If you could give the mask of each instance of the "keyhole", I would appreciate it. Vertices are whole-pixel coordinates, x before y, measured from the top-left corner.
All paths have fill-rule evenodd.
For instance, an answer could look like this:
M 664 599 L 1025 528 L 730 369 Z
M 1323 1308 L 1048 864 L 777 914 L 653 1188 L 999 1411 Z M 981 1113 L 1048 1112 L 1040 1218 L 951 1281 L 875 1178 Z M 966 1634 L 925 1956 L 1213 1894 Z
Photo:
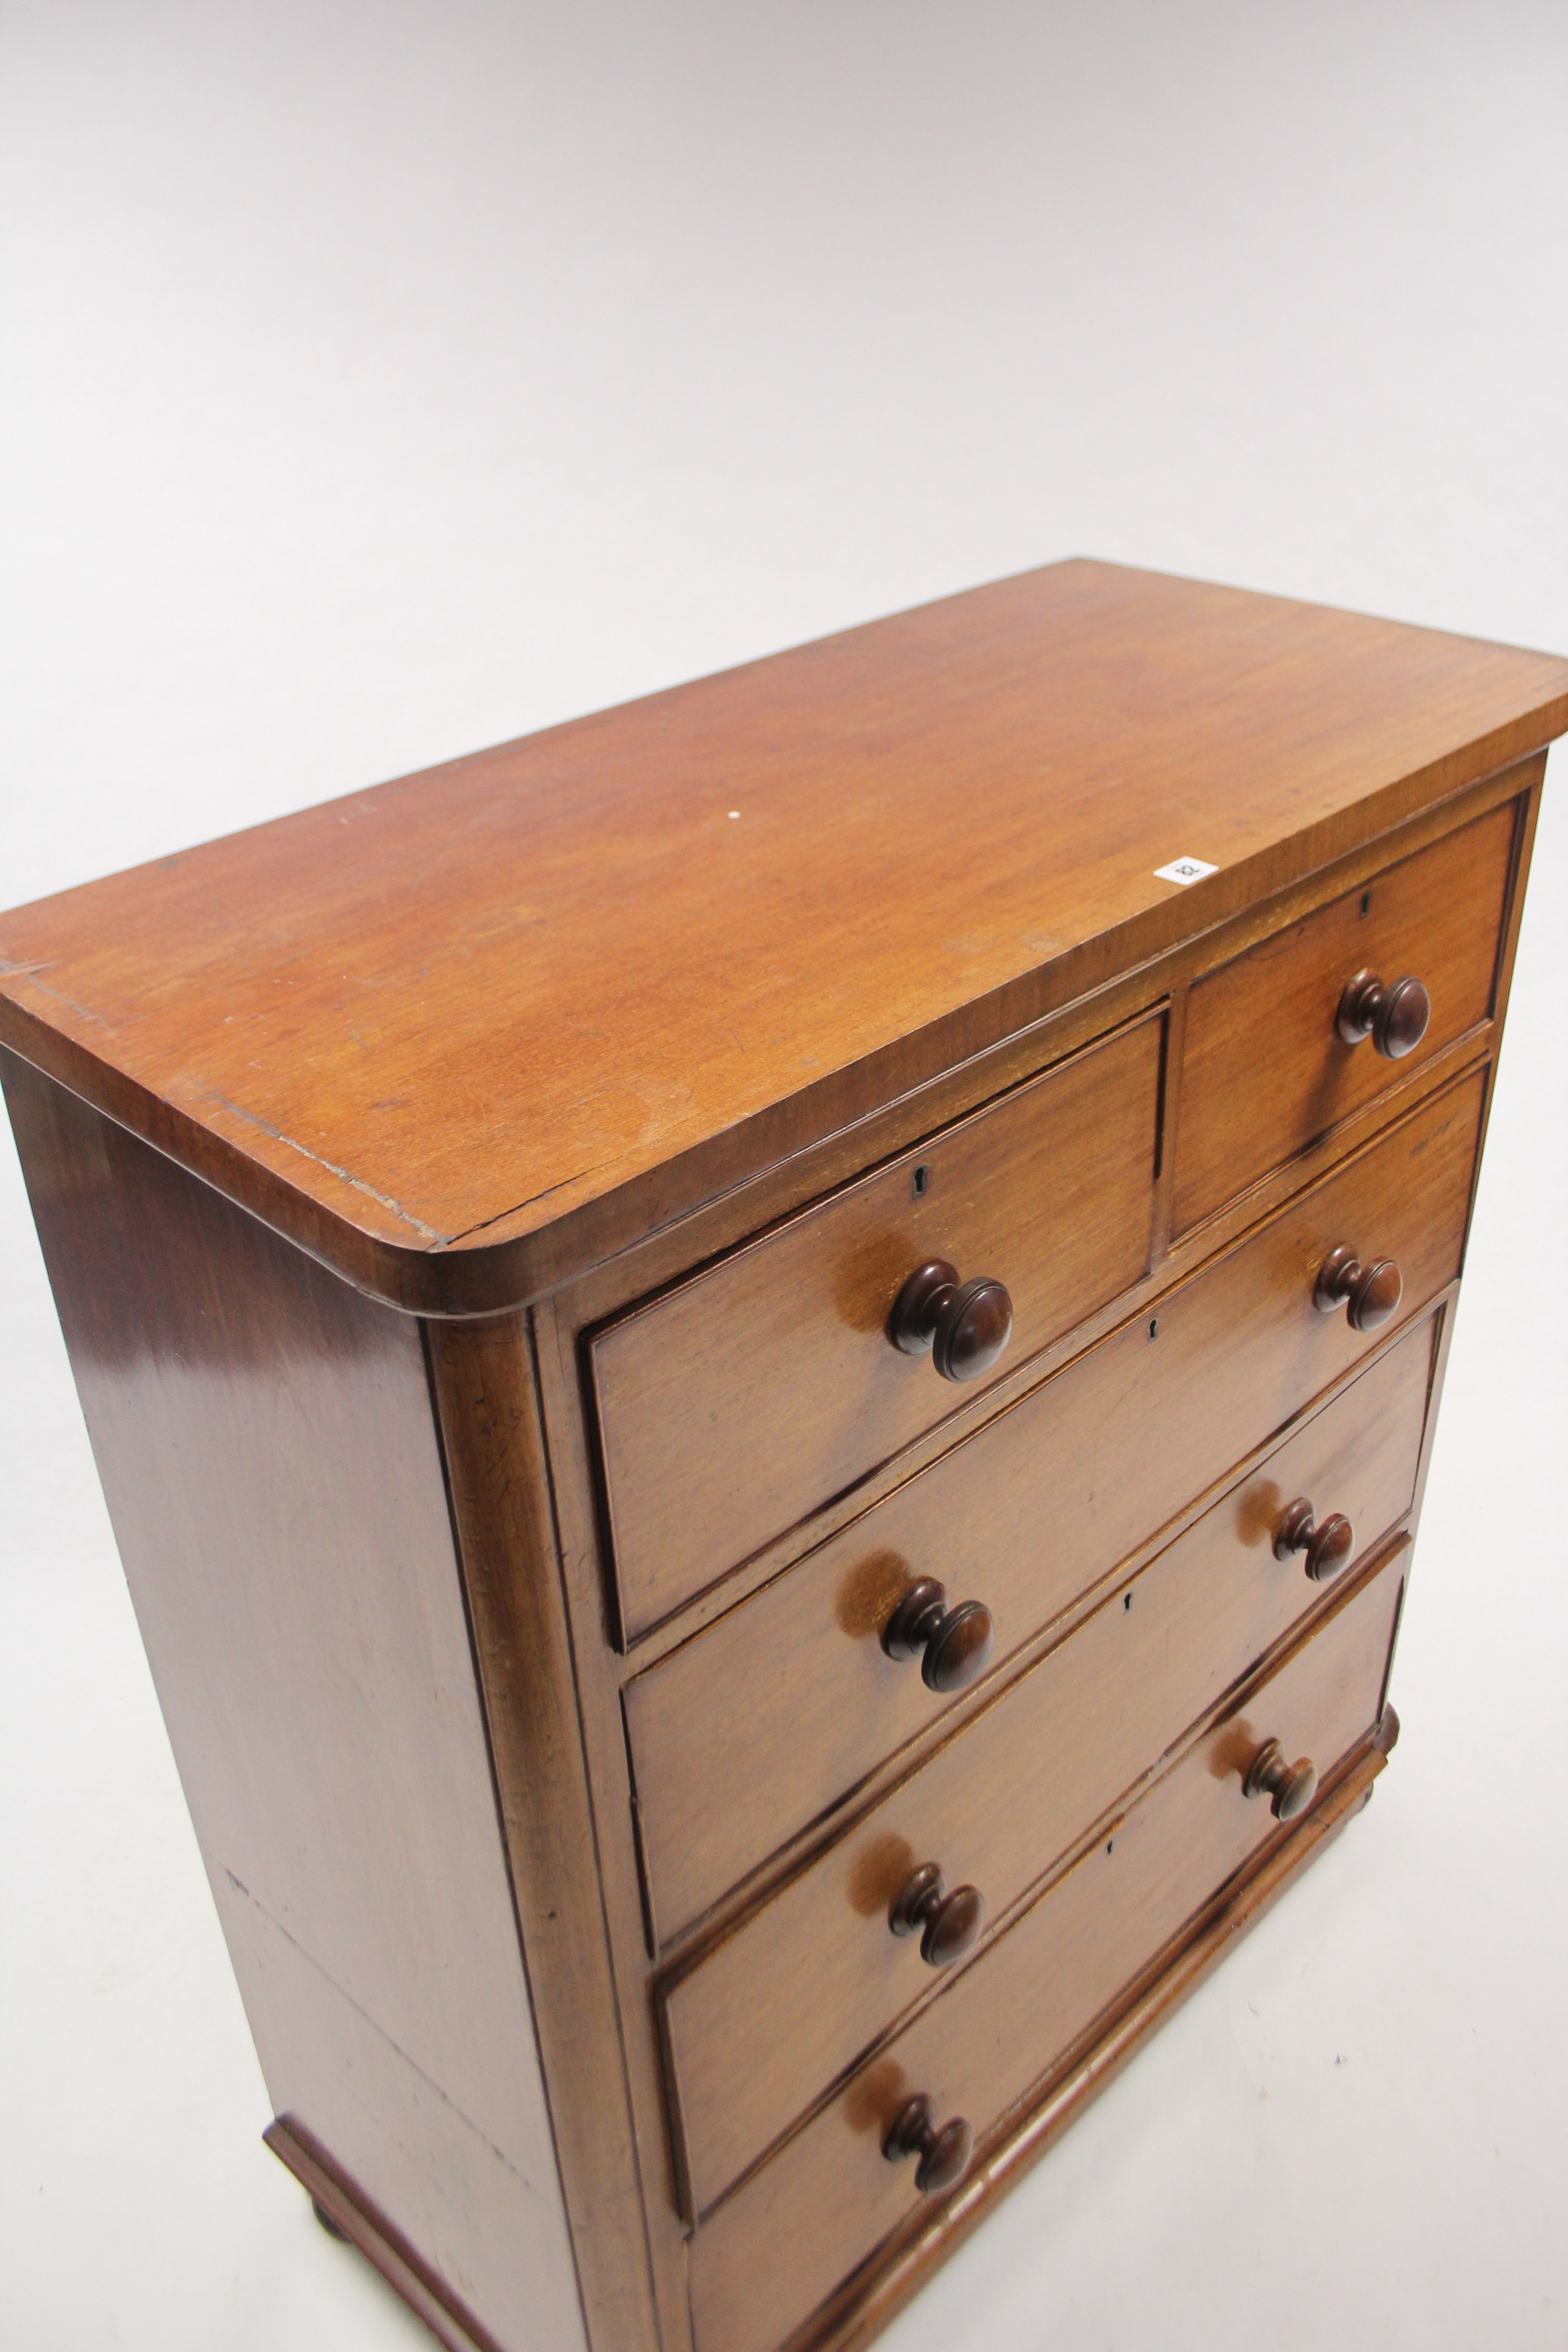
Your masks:
M 922 1162 L 914 1169 L 912 1180 L 912 1190 L 914 1197 L 921 1197 L 927 1192 L 929 1179 L 929 1166 Z
M 1370 889 L 1363 894 L 1360 902 L 1360 914 L 1364 919 L 1369 913 L 1372 895 Z

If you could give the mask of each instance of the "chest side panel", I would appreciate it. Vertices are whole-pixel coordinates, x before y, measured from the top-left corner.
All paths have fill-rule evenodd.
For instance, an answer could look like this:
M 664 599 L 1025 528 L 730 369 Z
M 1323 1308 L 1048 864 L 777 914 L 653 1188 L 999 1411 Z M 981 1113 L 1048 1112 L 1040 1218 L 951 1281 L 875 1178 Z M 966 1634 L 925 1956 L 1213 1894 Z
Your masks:
M 163 1711 L 274 2106 L 300 2123 L 365 2199 L 416 2244 L 456 2303 L 503 2340 L 516 2340 L 519 2313 L 543 2310 L 551 2345 L 582 2344 L 582 2321 L 500 1831 L 418 1324 L 368 1300 L 75 1098 L 4 1055 L 6 1098 L 100 1473 Z

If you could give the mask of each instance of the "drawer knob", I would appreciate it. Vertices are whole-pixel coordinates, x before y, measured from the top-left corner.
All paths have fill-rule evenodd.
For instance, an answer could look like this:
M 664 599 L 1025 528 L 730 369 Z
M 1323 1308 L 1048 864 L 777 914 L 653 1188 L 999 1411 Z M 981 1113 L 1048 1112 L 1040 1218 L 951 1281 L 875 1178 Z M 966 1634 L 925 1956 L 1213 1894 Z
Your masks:
M 880 1639 L 885 1654 L 893 1660 L 909 1660 L 923 1651 L 922 1679 L 931 1690 L 946 1694 L 964 1688 L 980 1675 L 991 1656 L 994 1628 L 989 1611 L 980 1601 L 969 1601 L 949 1608 L 944 1586 L 933 1578 L 920 1578 L 909 1588 L 887 1622 Z
M 956 2185 L 968 2169 L 973 2148 L 973 2129 L 963 2117 L 953 2117 L 938 2130 L 932 2100 L 921 2094 L 906 2103 L 883 2140 L 883 2154 L 889 2161 L 898 2162 L 917 2156 L 916 2187 L 922 2195 L 940 2195 Z
M 1268 1740 L 1254 1758 L 1244 1782 L 1244 1794 L 1250 1799 L 1265 1793 L 1271 1798 L 1271 1813 L 1280 1821 L 1291 1821 L 1308 1807 L 1316 1792 L 1318 1777 L 1315 1766 L 1307 1758 L 1289 1764 L 1278 1738 Z
M 1363 1265 L 1351 1245 L 1341 1244 L 1331 1252 L 1319 1269 L 1314 1289 L 1314 1303 L 1320 1311 L 1331 1314 L 1342 1302 L 1347 1305 L 1349 1323 L 1358 1331 L 1368 1332 L 1386 1323 L 1397 1309 L 1402 1297 L 1402 1278 L 1397 1265 L 1392 1259 L 1379 1259 Z
M 932 1968 L 942 1969 L 954 1963 L 973 1948 L 985 1918 L 984 1900 L 977 1889 L 965 1884 L 948 1892 L 941 1866 L 934 1863 L 925 1863 L 910 1874 L 891 1906 L 889 1923 L 895 1936 L 921 1935 L 921 1958 Z
M 1352 1525 L 1343 1514 L 1333 1513 L 1316 1525 L 1311 1500 L 1300 1497 L 1289 1505 L 1277 1527 L 1273 1546 L 1275 1559 L 1283 1561 L 1298 1551 L 1304 1552 L 1307 1577 L 1315 1581 L 1326 1581 L 1338 1573 L 1352 1557 L 1355 1538 Z
M 891 1341 L 903 1352 L 919 1355 L 930 1350 L 939 1376 L 959 1383 L 981 1377 L 997 1361 L 1008 1343 L 1013 1321 L 1013 1303 L 1004 1283 L 985 1276 L 961 1284 L 956 1268 L 948 1261 L 934 1258 L 921 1265 L 906 1278 L 895 1303 L 889 1327 Z
M 1375 1053 L 1388 1059 L 1403 1058 L 1419 1045 L 1426 1033 L 1432 1006 L 1425 985 L 1414 977 L 1405 976 L 1386 986 L 1378 976 L 1363 969 L 1347 983 L 1340 1002 L 1336 1024 L 1339 1036 L 1352 1046 L 1371 1035 Z

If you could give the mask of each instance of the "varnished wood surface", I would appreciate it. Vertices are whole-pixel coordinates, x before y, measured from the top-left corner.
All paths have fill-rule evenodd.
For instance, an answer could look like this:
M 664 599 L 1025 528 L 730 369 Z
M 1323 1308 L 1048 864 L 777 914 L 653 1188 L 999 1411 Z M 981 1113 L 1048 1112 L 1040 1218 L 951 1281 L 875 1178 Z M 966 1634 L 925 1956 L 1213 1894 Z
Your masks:
M 1324 1797 L 1288 1836 L 1273 1840 L 1144 1976 L 1131 1996 L 1083 2042 L 1042 2094 L 1027 2099 L 982 2150 L 955 2195 L 915 2218 L 924 2226 L 897 2232 L 874 2263 L 858 2270 L 794 2339 L 794 2352 L 861 2352 L 920 2289 L 933 2270 L 990 2215 L 998 2199 L 1017 2183 L 1225 1958 L 1237 1939 L 1263 1917 L 1300 1875 L 1364 1808 L 1387 1759 L 1375 1734 L 1352 1752 Z
M 632 2123 L 600 1882 L 603 1866 L 589 1794 L 528 1323 L 517 1315 L 500 1320 L 431 1323 L 426 1339 L 464 1580 L 553 2137 L 591 2342 L 598 2352 L 617 2352 L 658 2340 L 643 2199 L 661 2179 L 640 2166 Z
M 1352 889 L 1362 889 L 1388 866 L 1512 799 L 1525 804 L 1521 844 L 1530 838 L 1547 761 L 1543 752 L 1426 810 L 1400 827 L 1112 982 L 865 1116 L 824 1142 L 772 1165 L 577 1277 L 544 1309 L 567 1324 L 580 1346 L 609 1320 L 797 1214 L 1111 1031 L 1157 1002 L 1168 1001 L 1172 1041 L 1165 1088 L 1165 1124 L 1174 1116 L 1187 1000 L 1195 982 Z M 1506 996 L 1507 947 L 1495 1019 L 1453 1044 L 1392 1068 L 1392 1085 L 1189 1233 L 1170 1236 L 1174 1152 L 1164 1151 L 1156 1195 L 1157 1282 L 1163 1259 L 1187 1272 L 1461 1067 L 1494 1048 Z M 1018 1385 L 1004 1359 L 995 1387 Z M 1514 925 L 1522 891 L 1510 890 L 1509 923 Z
M 1130 1323 L 626 1688 L 625 1705 L 656 1929 L 666 1942 L 793 1834 L 844 1797 L 874 1766 L 954 1703 L 927 1689 L 916 1667 L 884 1656 L 879 1630 L 908 1582 L 928 1574 L 993 1612 L 996 1664 L 1366 1353 L 1373 1342 L 1311 1306 L 1314 1274 L 1330 1246 L 1346 1236 L 1398 1257 L 1405 1277 L 1402 1315 L 1412 1317 L 1459 1272 L 1484 1082 L 1479 1072 L 1456 1083 L 1287 1207 L 1249 1239 L 1158 1301 L 1158 1313 Z
M 1004 1364 L 1017 1364 L 1146 1273 L 1151 1254 L 1163 1017 L 1155 1012 L 950 1130 L 917 1144 L 886 1168 L 604 1331 L 592 1343 L 622 1623 L 629 1638 L 668 1613 L 725 1570 L 956 1409 L 966 1390 L 937 1375 L 930 1354 L 903 1353 L 889 1339 L 889 1317 L 909 1273 L 937 1256 L 953 1261 L 961 1279 L 994 1274 L 1008 1286 L 1015 1314 Z
M 601 1877 L 599 1888 L 613 1951 L 624 2057 L 630 2096 L 658 2309 L 659 2352 L 691 2352 L 686 2269 L 686 2229 L 679 2207 L 664 2081 L 647 1979 L 648 1942 L 638 1858 L 637 1814 L 628 1786 L 626 1742 L 619 1701 L 621 1659 L 608 1640 L 592 1471 L 584 1425 L 574 1412 L 582 1391 L 574 1356 L 547 1309 L 531 1316 L 542 1418 L 548 1448 L 561 1578 L 567 1606 Z
M 274 2107 L 293 2113 L 433 2264 L 480 2323 L 509 2342 L 526 2306 L 554 2349 L 584 2345 L 582 2316 L 502 1846 L 420 1333 L 413 1320 L 361 1296 L 208 1189 L 8 1055 L 0 1054 L 8 1107 L 114 1532 L 177 1764 Z
M 132 1506 L 153 1658 L 280 2128 L 318 2157 L 405 2295 L 459 2340 L 691 2352 L 681 2158 L 705 2210 L 692 2276 L 712 2352 L 711 2278 L 774 2337 L 857 2214 L 828 2161 L 826 2222 L 791 2169 L 879 2036 L 907 2051 L 1081 1873 L 1086 1816 L 1157 1802 L 1154 1753 L 1306 1606 L 1345 1601 L 1265 1549 L 1273 1475 L 1386 1523 L 1428 1333 L 1368 1337 L 1305 1303 L 1326 1253 L 1399 1259 L 1401 1325 L 1454 1277 L 1520 909 L 1514 894 L 1486 1019 L 1501 877 L 1527 852 L 1546 737 L 1568 717 L 1568 665 L 1089 566 L 1067 567 L 388 788 L 0 921 L 0 1035 L 374 1293 L 466 1323 L 417 1326 L 381 1313 L 61 1096 L 48 1118 L 95 1138 L 41 1219 L 72 1354 Z M 936 1415 L 883 1430 L 856 1376 L 804 1437 L 825 1357 L 784 1362 L 814 1267 L 771 1265 L 736 1319 L 679 1317 L 811 1223 L 833 1187 L 870 1191 L 889 1158 L 927 1164 L 921 1213 L 995 1185 L 1051 1236 L 1059 1320 L 926 1223 L 920 1248 L 1008 1284 L 1018 1328 L 975 1402 L 911 1357 Z M 1115 2004 L 1013 2114 L 934 2080 L 927 2160 L 963 2098 L 981 2136 L 975 2177 L 944 2202 L 878 2158 L 906 2202 L 874 2261 L 812 2326 L 855 2341 L 1127 2039 Z M 1124 1148 L 1103 1083 L 1075 1131 L 1103 1150 L 1065 1190 L 1060 1133 L 1030 1173 L 997 1123 L 955 1187 L 931 1139 L 1151 1008 L 1173 1057 L 1124 1107 L 1167 1124 L 1158 1171 Z M 1437 934 L 1432 1024 L 1407 1062 L 1347 1047 L 1356 1084 L 1319 1099 L 1303 974 L 1326 990 L 1351 897 L 1356 946 Z M 994 1679 L 954 1699 L 876 1651 L 898 1702 L 863 1673 L 892 1571 L 1001 1604 Z M 659 1340 L 636 1367 L 642 1449 L 612 1498 L 648 1516 L 625 1626 L 604 1538 L 584 1338 L 612 1319 Z M 939 1977 L 864 1901 L 892 1853 L 991 1901 L 986 1938 Z M 1195 814 L 1220 871 L 1190 893 L 1145 878 L 1152 826 Z M 1247 1496 L 1276 1615 L 1223 1580 L 1216 1532 Z M 1190 1911 L 1138 2013 L 1176 1997 L 1215 1922 Z M 1120 1896 L 1045 1971 L 1063 1993 L 1121 1933 Z M 748 1450 L 769 1497 L 770 1454 L 800 1492 L 749 1521 L 723 1480 Z M 766 2181 L 783 2182 L 779 2242 L 722 2252 Z M 674 2147 L 655 2000 L 664 1991 L 691 2138 Z M 656 1768 L 626 1785 L 642 1695 L 665 1687 Z M 1206 1151 L 1224 1204 L 1194 1209 L 1172 1137 Z M 1346 1801 L 1281 1843 L 1261 1798 L 1263 1885 Z M 854 1265 L 818 1325 L 856 1335 Z M 1374 1402 L 1331 1465 L 1323 1451 L 1358 1390 Z M 624 1685 L 617 1627 L 663 1663 Z M 1289 968 L 1285 1019 L 1258 983 Z M 1510 851 L 1503 799 L 1529 788 Z M 1137 1222 L 1131 1274 L 1108 1247 Z
M 1349 1046 L 1335 1027 L 1344 984 L 1361 970 L 1376 970 L 1388 983 L 1407 975 L 1421 979 L 1432 1002 L 1431 1020 L 1416 1053 L 1428 1056 L 1487 1016 L 1490 1009 L 1505 897 L 1520 808 L 1513 803 L 1493 812 L 1268 939 L 1194 985 L 1187 1009 L 1175 1176 L 1174 1228 L 1184 1230 L 1390 1085 L 1398 1065 L 1377 1055 L 1370 1038 Z
M 356 2184 L 344 2179 L 330 2155 L 297 2118 L 278 2117 L 264 2135 L 265 2141 L 311 2197 L 318 2217 L 324 2214 L 331 2231 L 363 2253 L 411 2307 L 447 2352 L 506 2352 L 470 2314 L 457 2306 L 449 2288 L 395 2223 L 372 2204 Z
M 1265 1802 L 1243 1798 L 1241 1781 L 1256 1750 L 1270 1736 L 1331 1767 L 1363 1739 L 1378 1718 L 1406 1557 L 1403 1547 L 1345 1597 L 1306 1639 L 1009 1930 L 992 1944 L 695 2235 L 690 2259 L 696 2352 L 771 2352 L 882 2238 L 909 2220 L 919 2202 L 910 2168 L 887 2163 L 880 2142 L 905 2102 L 917 2092 L 931 2096 L 938 2116 L 963 2116 L 984 2134 L 1057 2063 L 1217 1889 L 1279 1831 Z
M 0 1037 L 374 1290 L 430 1311 L 476 1311 L 527 1297 L 655 1226 L 1552 739 L 1568 721 L 1568 663 L 1225 589 L 1076 561 L 1026 575 L 240 835 L 0 918 Z M 1220 869 L 1186 891 L 1155 876 L 1184 854 Z
M 469 2335 L 515 2352 L 518 2312 L 534 2310 L 567 2352 L 584 2346 L 583 2322 L 568 2256 L 544 2257 L 535 2231 L 519 2225 L 520 2207 L 551 2188 L 546 2157 L 525 2175 L 314 1966 L 296 1944 L 224 1881 L 216 1905 L 271 2105 L 330 2158 L 385 2243 L 387 2230 L 419 2256 L 424 2273 L 441 2284 L 443 2308 L 458 2322 L 461 2352 Z M 406 2294 L 409 2282 L 378 2263 L 394 2285 Z M 428 2322 L 430 2311 L 416 2294 L 414 2306 Z
M 1431 1375 L 1432 1329 L 1426 1323 L 1414 1329 L 924 1764 L 669 1990 L 666 2010 L 694 2211 L 703 2211 L 833 2079 L 935 1982 L 916 1942 L 890 1933 L 888 1915 L 910 1871 L 929 1861 L 980 1891 L 993 1923 L 1321 1598 L 1299 1566 L 1276 1560 L 1272 1537 L 1286 1506 L 1300 1492 L 1322 1496 L 1351 1517 L 1364 1558 L 1410 1508 Z

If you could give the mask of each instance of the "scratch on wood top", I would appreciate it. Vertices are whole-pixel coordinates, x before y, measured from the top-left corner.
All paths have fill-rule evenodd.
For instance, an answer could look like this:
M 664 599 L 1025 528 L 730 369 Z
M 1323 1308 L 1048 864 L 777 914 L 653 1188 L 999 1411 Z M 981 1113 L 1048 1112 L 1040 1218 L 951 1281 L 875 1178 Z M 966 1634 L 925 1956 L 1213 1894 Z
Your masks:
M 225 1110 L 296 1152 L 397 1216 L 430 1243 L 440 1246 L 455 1238 L 425 1223 L 400 1203 L 341 1166 L 314 1152 L 272 1123 L 216 1091 L 208 1097 Z

